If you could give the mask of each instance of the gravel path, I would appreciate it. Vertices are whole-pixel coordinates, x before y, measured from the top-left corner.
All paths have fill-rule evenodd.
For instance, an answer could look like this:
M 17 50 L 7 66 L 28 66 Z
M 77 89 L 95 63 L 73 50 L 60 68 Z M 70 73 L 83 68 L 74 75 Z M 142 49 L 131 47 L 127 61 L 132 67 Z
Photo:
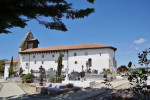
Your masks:
M 99 84 L 95 86 L 92 87 L 94 88 L 89 88 L 83 89 L 80 91 L 76 91 L 74 92 L 72 91 L 58 95 L 54 95 L 46 96 L 47 95 L 42 96 L 36 95 L 27 96 L 24 94 L 26 94 L 17 84 L 13 83 L 6 83 L 5 81 L 1 80 L 0 79 L 0 83 L 4 84 L 3 85 L 3 87 L 0 93 L 0 97 L 7 97 L 7 99 L 11 99 L 14 98 L 18 100 L 46 100 L 90 100 L 88 99 L 95 100 L 99 100 L 99 98 L 102 94 L 106 92 L 106 88 L 104 84 Z M 124 84 L 128 82 L 127 80 L 122 80 L 118 81 L 110 82 L 113 86 L 115 88 Z M 97 99 L 93 99 L 96 97 L 97 97 Z
M 116 80 L 116 83 L 119 83 L 120 85 L 117 86 L 117 85 L 115 85 L 116 87 L 113 88 L 113 89 L 105 91 L 105 92 L 89 100 L 101 100 L 102 97 L 106 97 L 112 94 L 112 93 L 125 92 L 125 90 L 129 88 L 130 86 L 129 82 L 127 81 L 125 81 L 125 82 L 121 84 L 120 82 L 120 81 L 117 82 Z M 115 84 L 115 83 L 114 81 L 113 84 Z
M 6 98 L 10 98 L 9 99 L 18 97 L 23 96 L 26 94 L 17 84 L 13 83 L 9 83 L 5 81 L 2 79 L 0 79 L 0 83 L 4 85 L 3 86 L 0 92 L 0 98 L 4 98 L 2 99 Z
M 94 88 L 89 88 L 83 89 L 80 91 L 72 92 L 74 91 L 72 91 L 58 95 L 54 95 L 46 96 L 47 95 L 42 96 L 36 95 L 34 96 L 32 95 L 27 98 L 26 99 L 26 100 L 29 99 L 44 100 L 91 100 L 89 99 L 94 100 L 99 100 L 99 98 L 102 94 L 106 92 L 106 86 L 103 84 L 99 84 L 95 86 L 92 87 Z M 124 84 L 128 82 L 127 80 L 122 80 L 118 81 L 110 82 L 113 86 L 115 88 Z M 98 99 L 95 99 L 96 96 Z

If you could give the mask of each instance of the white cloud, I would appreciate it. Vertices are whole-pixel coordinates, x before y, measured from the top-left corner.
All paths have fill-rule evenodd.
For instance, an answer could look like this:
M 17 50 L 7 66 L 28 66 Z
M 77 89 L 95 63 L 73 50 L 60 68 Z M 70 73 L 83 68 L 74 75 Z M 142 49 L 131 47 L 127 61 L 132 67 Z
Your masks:
M 136 47 L 134 48 L 137 50 L 140 48 Z
M 135 45 L 136 44 L 140 44 L 145 42 L 147 40 L 143 38 L 141 38 L 137 40 L 134 40 Z

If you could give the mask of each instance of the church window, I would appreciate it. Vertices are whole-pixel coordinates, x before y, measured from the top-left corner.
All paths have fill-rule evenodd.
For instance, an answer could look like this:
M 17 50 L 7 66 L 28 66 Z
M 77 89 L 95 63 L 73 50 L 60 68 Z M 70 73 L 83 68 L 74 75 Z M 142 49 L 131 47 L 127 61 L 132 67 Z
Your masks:
M 85 52 L 85 55 L 88 55 L 88 52 Z
M 52 56 L 53 57 L 55 57 L 54 53 Z
M 64 65 L 62 63 L 62 68 L 64 68 Z
M 77 56 L 76 52 L 75 54 L 74 52 L 74 56 Z
M 28 63 L 26 63 L 26 66 L 28 66 Z
M 101 52 L 100 55 L 101 57 Z
M 35 55 L 33 55 L 33 58 L 35 58 Z
M 42 64 L 44 64 L 44 61 L 42 61 Z
M 90 57 L 88 60 L 89 67 L 92 67 L 92 59 Z
M 58 63 L 57 59 L 56 61 L 55 59 L 55 63 Z
M 62 57 L 64 57 L 64 54 L 62 54 Z
M 35 63 L 36 65 L 36 60 Z
M 75 61 L 75 64 L 77 64 L 77 61 Z
M 44 58 L 44 55 L 42 55 L 42 58 Z

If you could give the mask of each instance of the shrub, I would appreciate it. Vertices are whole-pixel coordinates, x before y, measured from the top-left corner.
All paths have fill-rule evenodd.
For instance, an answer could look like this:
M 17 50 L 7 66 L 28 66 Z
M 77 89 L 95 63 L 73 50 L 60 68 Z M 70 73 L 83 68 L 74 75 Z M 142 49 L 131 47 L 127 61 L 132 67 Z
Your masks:
M 58 81 L 62 81 L 62 77 L 58 77 Z
M 25 77 L 22 78 L 22 82 L 23 81 L 27 83 L 31 83 L 32 82 L 32 78 L 30 73 L 23 76 Z
M 43 82 L 43 78 L 40 78 L 40 82 L 42 83 Z
M 51 76 L 50 79 L 50 81 L 55 81 L 55 76 Z

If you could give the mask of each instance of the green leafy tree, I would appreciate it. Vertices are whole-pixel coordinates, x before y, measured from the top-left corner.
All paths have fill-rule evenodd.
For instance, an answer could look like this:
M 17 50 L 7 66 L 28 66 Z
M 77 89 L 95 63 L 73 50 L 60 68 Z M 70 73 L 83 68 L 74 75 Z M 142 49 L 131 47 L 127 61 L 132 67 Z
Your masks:
M 142 67 L 144 64 L 147 68 L 147 75 L 148 73 L 148 66 L 150 63 L 150 59 L 148 57 L 150 53 L 150 49 L 148 49 L 144 50 L 142 53 L 138 53 L 139 63 Z
M 13 56 L 12 56 L 10 64 L 9 72 L 9 76 L 12 76 L 14 73 L 13 69 L 14 67 L 13 60 Z
M 2 59 L 1 61 L 0 59 L 0 75 L 4 73 L 4 71 L 5 61 L 8 61 L 6 59 Z
M 129 62 L 128 65 L 129 68 L 133 67 L 132 66 L 132 62 Z
M 85 16 L 89 16 L 90 14 L 94 12 L 94 8 L 78 9 L 73 8 L 71 2 L 70 4 L 68 0 L 0 0 L 0 8 L 1 6 L 0 13 L 0 33 L 10 33 L 9 29 L 14 27 L 18 27 L 23 28 L 26 26 L 28 21 L 35 19 L 40 24 L 45 26 L 46 28 L 51 29 L 59 30 L 63 31 L 67 31 L 67 29 L 65 25 L 62 21 L 63 18 L 70 19 L 84 18 Z M 94 1 L 96 0 L 85 0 L 88 2 L 94 4 Z M 48 21 L 43 21 L 41 17 L 46 18 L 44 17 L 48 18 Z
M 62 67 L 62 53 L 60 53 L 58 60 L 57 73 L 58 77 L 62 76 L 61 75 Z

